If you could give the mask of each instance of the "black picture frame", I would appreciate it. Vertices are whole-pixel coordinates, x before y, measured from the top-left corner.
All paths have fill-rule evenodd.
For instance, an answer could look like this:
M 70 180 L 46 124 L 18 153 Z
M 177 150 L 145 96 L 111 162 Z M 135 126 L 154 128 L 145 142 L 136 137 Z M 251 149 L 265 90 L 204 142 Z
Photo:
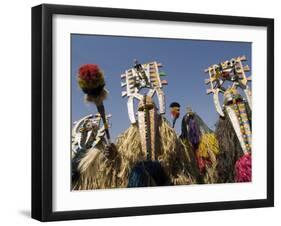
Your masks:
M 32 8 L 32 218 L 42 221 L 71 220 L 76 219 L 116 217 L 140 215 L 161 214 L 187 212 L 251 208 L 264 207 L 270 207 L 274 206 L 274 19 L 230 16 L 207 15 L 184 13 L 152 11 L 110 8 L 106 8 L 75 6 L 57 5 L 43 4 Z M 236 25 L 259 26 L 267 28 L 267 198 L 254 200 L 217 202 L 186 204 L 177 204 L 154 206 L 84 210 L 79 210 L 56 212 L 52 210 L 52 115 L 53 108 L 52 103 L 53 94 L 52 89 L 52 19 L 54 14 L 74 15 L 142 19 L 204 23 L 231 25 Z

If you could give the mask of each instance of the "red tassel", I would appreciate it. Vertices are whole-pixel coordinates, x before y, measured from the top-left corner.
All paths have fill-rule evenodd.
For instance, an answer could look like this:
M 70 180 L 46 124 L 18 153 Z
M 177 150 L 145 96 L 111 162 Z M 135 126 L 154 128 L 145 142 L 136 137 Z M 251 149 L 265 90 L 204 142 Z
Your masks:
M 251 182 L 252 176 L 252 168 L 251 153 L 246 153 L 248 154 L 243 155 L 240 159 L 236 161 L 235 166 L 235 182 Z

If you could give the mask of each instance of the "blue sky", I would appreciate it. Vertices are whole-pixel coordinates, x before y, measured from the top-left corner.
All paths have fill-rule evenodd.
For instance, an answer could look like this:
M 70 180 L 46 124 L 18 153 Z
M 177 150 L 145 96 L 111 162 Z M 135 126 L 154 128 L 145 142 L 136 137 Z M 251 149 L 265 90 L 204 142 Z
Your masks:
M 240 42 L 197 40 L 169 39 L 134 37 L 106 36 L 96 35 L 87 35 L 71 34 L 71 65 L 72 99 L 72 122 L 90 113 L 96 113 L 96 107 L 83 101 L 84 94 L 78 86 L 76 78 L 79 67 L 83 64 L 98 64 L 104 72 L 106 81 L 106 87 L 109 91 L 109 96 L 104 102 L 106 112 L 112 114 L 110 132 L 113 139 L 119 134 L 128 128 L 130 124 L 127 111 L 127 98 L 122 98 L 121 93 L 122 89 L 120 85 L 121 80 L 120 75 L 127 69 L 133 66 L 133 59 L 137 59 L 142 63 L 153 61 L 161 62 L 163 65 L 162 69 L 167 75 L 164 79 L 168 81 L 168 86 L 164 86 L 164 90 L 166 97 L 166 118 L 171 121 L 169 110 L 169 104 L 175 101 L 181 103 L 181 114 L 176 124 L 176 130 L 179 135 L 180 127 L 182 117 L 185 113 L 186 106 L 191 106 L 193 110 L 200 115 L 210 128 L 215 129 L 214 125 L 218 119 L 218 115 L 215 110 L 211 95 L 206 95 L 206 90 L 208 86 L 204 84 L 204 79 L 209 77 L 204 71 L 209 65 L 221 62 L 239 56 L 245 55 L 247 58 L 247 64 L 251 67 L 251 43 Z

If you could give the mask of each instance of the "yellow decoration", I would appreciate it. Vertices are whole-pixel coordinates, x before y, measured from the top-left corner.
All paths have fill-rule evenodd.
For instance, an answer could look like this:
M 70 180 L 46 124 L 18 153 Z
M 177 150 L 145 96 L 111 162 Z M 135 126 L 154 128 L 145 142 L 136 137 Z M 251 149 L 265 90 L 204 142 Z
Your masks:
M 216 138 L 214 133 L 207 133 L 202 135 L 198 150 L 198 155 L 201 157 L 207 158 L 209 157 L 209 153 L 210 151 L 214 153 L 216 155 L 218 154 L 219 150 L 218 142 Z

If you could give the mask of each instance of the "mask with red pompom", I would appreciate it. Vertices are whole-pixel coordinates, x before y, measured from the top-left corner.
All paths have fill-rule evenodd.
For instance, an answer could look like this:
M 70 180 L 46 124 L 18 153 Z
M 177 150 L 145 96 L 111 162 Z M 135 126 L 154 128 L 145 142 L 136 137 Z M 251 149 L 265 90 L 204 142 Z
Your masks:
M 99 94 L 103 89 L 105 85 L 105 82 L 103 73 L 100 69 L 98 65 L 94 64 L 85 64 L 80 67 L 79 70 L 77 78 L 79 87 L 83 90 L 83 92 L 89 95 L 99 95 Z
M 172 102 L 170 105 L 170 110 L 172 119 L 172 123 L 173 127 L 174 128 L 176 120 L 179 118 L 180 114 L 180 104 L 176 102 Z

